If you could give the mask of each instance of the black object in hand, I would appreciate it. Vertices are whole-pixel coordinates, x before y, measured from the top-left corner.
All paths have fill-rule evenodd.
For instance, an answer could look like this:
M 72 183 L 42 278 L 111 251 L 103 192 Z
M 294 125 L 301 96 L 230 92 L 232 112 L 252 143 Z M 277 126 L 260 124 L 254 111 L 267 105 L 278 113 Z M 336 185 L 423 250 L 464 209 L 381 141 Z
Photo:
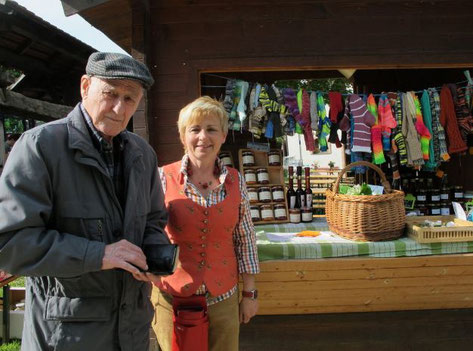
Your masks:
M 147 272 L 157 275 L 169 275 L 174 273 L 178 260 L 179 253 L 179 249 L 178 245 L 172 244 L 152 244 L 144 246 L 143 251 L 146 257 L 148 268 Z

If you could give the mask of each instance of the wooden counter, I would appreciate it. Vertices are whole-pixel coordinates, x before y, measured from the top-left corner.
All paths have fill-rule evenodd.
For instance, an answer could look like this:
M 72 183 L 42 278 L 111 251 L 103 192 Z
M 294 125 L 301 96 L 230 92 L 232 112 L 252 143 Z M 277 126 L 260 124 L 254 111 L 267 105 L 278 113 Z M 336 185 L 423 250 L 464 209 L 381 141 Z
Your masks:
M 386 258 L 338 258 L 311 260 L 268 261 L 260 263 L 261 272 L 257 277 L 257 285 L 260 295 L 259 301 L 260 307 L 258 315 L 310 314 L 385 311 L 473 308 L 473 254 L 444 255 Z

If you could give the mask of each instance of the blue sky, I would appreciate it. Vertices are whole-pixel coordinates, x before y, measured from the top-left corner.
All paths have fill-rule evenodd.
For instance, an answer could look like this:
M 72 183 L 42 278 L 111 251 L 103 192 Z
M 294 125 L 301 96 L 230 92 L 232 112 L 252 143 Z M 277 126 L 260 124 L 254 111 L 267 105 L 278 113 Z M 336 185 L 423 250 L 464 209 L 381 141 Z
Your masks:
M 66 32 L 94 48 L 100 51 L 105 51 L 127 53 L 106 36 L 78 15 L 74 15 L 67 17 L 64 14 L 60 0 L 14 0 L 14 1 L 26 8 L 37 16 Z

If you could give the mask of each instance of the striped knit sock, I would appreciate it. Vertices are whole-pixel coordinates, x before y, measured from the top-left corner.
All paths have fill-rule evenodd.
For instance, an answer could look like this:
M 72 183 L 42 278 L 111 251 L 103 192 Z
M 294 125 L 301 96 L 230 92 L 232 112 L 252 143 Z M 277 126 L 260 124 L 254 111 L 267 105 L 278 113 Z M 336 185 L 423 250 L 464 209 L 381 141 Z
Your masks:
M 381 130 L 380 126 L 373 126 L 371 129 L 372 146 L 373 154 L 373 160 L 375 164 L 382 164 L 386 162 L 384 155 L 383 149 L 382 138 Z

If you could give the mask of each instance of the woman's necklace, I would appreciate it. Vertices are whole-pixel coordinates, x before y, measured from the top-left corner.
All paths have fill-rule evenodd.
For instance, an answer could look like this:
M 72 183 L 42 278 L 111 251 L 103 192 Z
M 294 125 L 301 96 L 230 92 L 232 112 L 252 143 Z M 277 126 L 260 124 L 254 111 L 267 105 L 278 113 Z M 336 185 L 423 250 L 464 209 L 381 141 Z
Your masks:
M 203 188 L 205 190 L 209 188 L 213 183 L 213 180 L 211 180 L 207 182 L 203 182 L 199 181 L 197 182 L 199 186 Z M 213 173 L 215 177 L 218 177 L 219 173 L 219 170 L 217 162 L 215 164 Z M 193 174 L 192 170 L 190 168 L 190 163 L 187 169 L 188 176 L 191 177 Z

